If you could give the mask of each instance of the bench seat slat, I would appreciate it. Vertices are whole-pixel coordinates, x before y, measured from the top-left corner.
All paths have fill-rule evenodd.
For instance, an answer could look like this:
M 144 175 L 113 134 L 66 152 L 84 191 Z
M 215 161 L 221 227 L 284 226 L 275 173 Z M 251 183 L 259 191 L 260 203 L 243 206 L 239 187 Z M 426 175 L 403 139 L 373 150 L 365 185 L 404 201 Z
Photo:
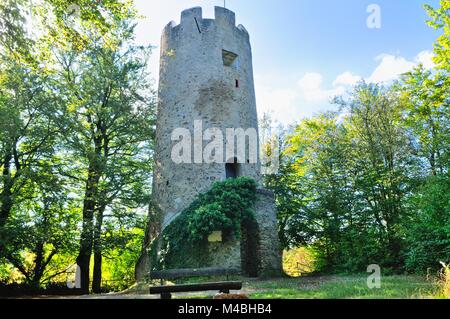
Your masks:
M 208 283 L 190 284 L 167 286 L 158 286 L 150 287 L 150 294 L 178 293 L 183 292 L 213 291 L 238 290 L 242 290 L 242 282 L 233 281 L 231 282 L 214 282 Z

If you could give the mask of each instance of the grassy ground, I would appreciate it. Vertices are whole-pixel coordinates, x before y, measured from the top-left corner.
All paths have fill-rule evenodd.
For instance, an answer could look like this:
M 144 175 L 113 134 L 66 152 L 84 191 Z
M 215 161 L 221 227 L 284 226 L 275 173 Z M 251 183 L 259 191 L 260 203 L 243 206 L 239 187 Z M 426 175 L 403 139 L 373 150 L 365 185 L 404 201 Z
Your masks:
M 353 275 L 351 276 L 336 276 L 306 277 L 260 281 L 249 281 L 244 284 L 244 292 L 248 294 L 251 298 L 270 299 L 389 299 L 434 298 L 439 297 L 439 287 L 436 282 L 426 280 L 425 278 L 413 276 L 398 276 L 382 277 L 381 289 L 368 289 L 366 281 L 368 276 L 364 275 Z
M 244 279 L 242 291 L 231 292 L 248 295 L 252 299 L 411 299 L 444 298 L 444 292 L 436 281 L 427 281 L 424 277 L 410 276 L 396 276 L 382 277 L 381 289 L 369 289 L 366 284 L 367 274 L 359 275 L 325 276 L 274 279 L 270 280 L 252 280 Z M 159 295 L 148 295 L 149 284 L 140 283 L 123 292 L 119 293 L 73 297 L 59 297 L 74 299 L 159 299 Z M 216 292 L 204 292 L 202 293 L 190 293 L 174 294 L 173 299 L 211 299 Z M 38 298 L 56 298 L 42 296 Z M 194 282 L 202 282 L 197 280 Z

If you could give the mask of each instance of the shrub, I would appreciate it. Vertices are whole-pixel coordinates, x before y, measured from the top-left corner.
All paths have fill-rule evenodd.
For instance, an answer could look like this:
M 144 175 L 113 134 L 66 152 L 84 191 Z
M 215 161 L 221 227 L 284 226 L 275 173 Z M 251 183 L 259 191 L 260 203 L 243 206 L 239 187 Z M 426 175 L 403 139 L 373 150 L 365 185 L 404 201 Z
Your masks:
M 408 244 L 406 250 L 406 268 L 410 271 L 420 273 L 425 273 L 428 268 L 438 270 L 439 262 L 443 260 L 450 261 L 450 180 L 445 177 L 436 176 L 428 179 L 417 195 L 412 200 L 413 207 L 417 208 L 414 214 L 407 233 Z
M 195 267 L 205 263 L 204 258 L 208 255 L 205 251 L 207 247 L 207 237 L 214 231 L 222 231 L 230 236 L 239 237 L 242 223 L 254 218 L 253 208 L 256 201 L 256 183 L 253 179 L 246 177 L 235 179 L 230 179 L 220 182 L 216 182 L 208 192 L 198 195 L 191 205 L 180 214 L 163 232 L 160 237 L 151 246 L 152 269 L 174 268 L 185 266 Z M 155 253 L 159 249 L 159 254 Z

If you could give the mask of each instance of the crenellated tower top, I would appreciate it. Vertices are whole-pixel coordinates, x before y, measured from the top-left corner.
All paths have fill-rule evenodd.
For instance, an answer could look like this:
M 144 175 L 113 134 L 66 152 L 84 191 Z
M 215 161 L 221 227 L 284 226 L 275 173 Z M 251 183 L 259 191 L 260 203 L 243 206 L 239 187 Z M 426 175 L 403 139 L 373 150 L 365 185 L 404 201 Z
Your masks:
M 234 31 L 249 39 L 249 34 L 245 27 L 240 24 L 236 27 L 236 18 L 234 12 L 225 8 L 216 6 L 215 9 L 215 19 L 204 19 L 202 9 L 201 7 L 195 7 L 182 11 L 180 24 L 176 24 L 176 22 L 172 21 L 164 28 L 163 37 L 165 37 L 169 34 L 178 34 L 182 31 L 187 32 L 206 33 L 214 30 L 218 31 L 220 28 L 224 31 Z

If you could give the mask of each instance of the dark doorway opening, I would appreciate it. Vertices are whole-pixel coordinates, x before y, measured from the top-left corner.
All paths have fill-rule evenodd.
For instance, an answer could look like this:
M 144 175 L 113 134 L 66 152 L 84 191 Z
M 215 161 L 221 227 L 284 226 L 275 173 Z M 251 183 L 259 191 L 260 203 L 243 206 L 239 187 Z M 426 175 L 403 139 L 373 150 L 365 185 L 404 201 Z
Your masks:
M 234 179 L 238 178 L 240 175 L 240 168 L 238 162 L 236 158 L 235 157 L 232 163 L 226 163 L 225 167 L 226 173 L 226 179 L 230 179 L 228 178 Z
M 244 275 L 251 278 L 255 278 L 259 277 L 260 273 L 260 261 L 259 232 L 259 228 L 257 223 L 254 219 L 250 219 L 243 222 L 241 226 L 241 267 Z

